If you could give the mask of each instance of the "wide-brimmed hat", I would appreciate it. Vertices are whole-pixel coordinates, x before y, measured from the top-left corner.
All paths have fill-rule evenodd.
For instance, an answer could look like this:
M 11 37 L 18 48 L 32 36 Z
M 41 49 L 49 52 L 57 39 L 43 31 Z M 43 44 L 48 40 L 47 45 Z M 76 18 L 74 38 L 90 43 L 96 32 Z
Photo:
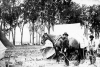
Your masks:
M 68 36 L 68 33 L 67 32 L 64 32 L 63 36 L 64 35 Z
M 94 38 L 94 36 L 92 35 L 90 35 L 89 38 Z

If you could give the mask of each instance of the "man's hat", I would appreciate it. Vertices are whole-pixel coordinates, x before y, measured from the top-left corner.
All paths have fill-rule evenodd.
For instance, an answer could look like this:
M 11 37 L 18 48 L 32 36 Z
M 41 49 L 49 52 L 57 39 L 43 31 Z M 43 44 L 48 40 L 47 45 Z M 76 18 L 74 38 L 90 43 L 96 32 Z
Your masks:
M 62 35 L 64 35 L 68 36 L 68 34 L 66 32 Z
M 91 38 L 94 38 L 94 36 L 92 35 L 88 36 Z

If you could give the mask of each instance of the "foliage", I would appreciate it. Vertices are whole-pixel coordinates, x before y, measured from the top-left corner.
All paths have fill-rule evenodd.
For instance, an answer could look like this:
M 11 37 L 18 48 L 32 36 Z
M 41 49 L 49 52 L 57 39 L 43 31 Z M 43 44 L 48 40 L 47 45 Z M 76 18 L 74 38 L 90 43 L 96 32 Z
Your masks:
M 88 10 L 89 14 L 89 24 L 91 24 L 91 28 L 95 30 L 95 32 L 100 32 L 100 26 L 99 28 L 100 22 L 100 17 L 99 19 L 100 15 L 100 6 L 92 5 L 94 6 L 90 6 L 89 8 L 89 12 Z
M 59 25 L 60 23 L 62 24 L 68 23 L 66 24 L 74 23 L 80 23 L 84 25 L 87 23 L 83 21 L 87 21 L 89 26 L 90 23 L 92 30 L 93 28 L 96 32 L 100 32 L 100 26 L 99 28 L 100 22 L 100 5 L 95 5 L 88 7 L 84 5 L 82 7 L 78 4 L 74 2 L 71 0 L 25 0 L 23 4 L 21 4 L 18 6 L 16 6 L 16 0 L 2 0 L 3 3 L 2 4 L 0 7 L 0 18 L 8 24 L 13 28 L 13 27 L 18 25 L 21 24 L 26 23 L 30 21 L 33 23 L 35 23 L 38 19 L 39 17 L 41 20 L 40 22 L 41 24 L 37 26 L 40 27 L 42 26 L 39 26 L 45 24 L 46 25 L 48 29 L 54 25 L 55 23 L 56 25 L 56 20 L 59 21 Z M 18 18 L 22 15 L 22 20 L 25 22 L 19 22 Z M 37 28 L 35 27 L 35 29 L 39 29 Z
M 33 0 L 26 0 L 24 4 L 21 6 L 23 7 L 22 11 L 24 15 L 24 20 L 28 18 L 30 20 L 34 23 L 34 20 L 36 20 L 38 16 L 38 11 L 36 7 L 39 7 L 36 5 L 38 5 L 37 1 Z
M 2 0 L 2 3 L 0 8 L 1 10 L 1 15 L 0 13 L 1 17 L 1 18 L 3 21 L 11 26 L 10 28 L 13 28 L 17 26 L 17 22 L 19 17 L 21 13 L 21 9 L 20 6 L 16 6 L 16 0 Z

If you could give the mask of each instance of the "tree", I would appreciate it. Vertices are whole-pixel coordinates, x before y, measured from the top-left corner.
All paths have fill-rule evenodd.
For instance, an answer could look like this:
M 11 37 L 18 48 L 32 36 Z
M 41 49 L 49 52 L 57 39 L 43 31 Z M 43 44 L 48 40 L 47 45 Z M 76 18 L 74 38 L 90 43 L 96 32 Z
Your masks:
M 2 19 L 10 25 L 12 29 L 13 42 L 14 46 L 15 44 L 15 39 L 16 31 L 15 33 L 16 29 L 17 24 L 18 25 L 17 21 L 21 12 L 19 11 L 21 10 L 20 7 L 11 7 L 8 11 L 7 9 L 8 13 L 7 12 L 3 12 L 2 15 Z
M 42 22 L 43 23 L 44 23 L 48 30 L 49 35 L 50 33 L 50 29 L 53 25 L 54 27 L 55 21 L 55 16 L 57 11 L 56 8 L 55 4 L 56 6 L 55 1 L 51 0 L 47 0 L 45 1 L 41 1 L 40 3 L 44 4 L 44 6 L 43 4 L 44 8 L 45 9 L 41 10 L 40 15 Z
M 17 20 L 21 12 L 20 11 L 20 7 L 18 6 L 16 6 L 15 2 L 16 4 L 16 0 L 1 0 L 2 2 L 1 6 L 0 7 L 0 20 L 1 18 L 4 23 L 5 21 L 4 25 L 5 27 L 5 24 L 9 24 L 10 26 L 9 30 L 14 29 L 14 34 L 15 32 L 15 31 L 17 24 Z M 6 46 L 13 46 L 14 43 L 15 45 L 15 33 L 14 36 L 13 44 L 10 43 L 8 39 L 7 41 L 6 34 L 5 36 L 3 32 L 5 31 L 2 30 L 0 30 L 0 36 L 2 36 L 0 39 L 2 43 Z M 3 29 L 5 30 L 5 28 Z M 7 28 L 7 30 L 8 30 L 8 29 Z
M 29 20 L 29 26 L 30 38 L 30 43 L 32 43 L 31 37 L 32 35 L 32 31 L 33 33 L 32 27 L 33 27 L 31 22 Z
M 70 0 L 54 0 L 52 1 L 46 0 L 46 2 L 44 2 L 44 7 L 45 7 L 44 11 L 41 12 L 42 21 L 43 20 L 45 21 L 42 23 L 45 23 L 47 28 L 48 28 L 48 33 L 50 33 L 50 27 L 51 27 L 55 24 L 56 24 L 55 20 L 58 20 L 59 22 L 59 24 L 64 24 L 68 23 L 66 24 L 75 23 L 83 23 L 82 19 L 81 18 L 82 10 L 80 6 L 78 6 L 80 5 L 73 2 Z
M 98 37 L 99 35 L 100 29 L 99 24 L 100 26 L 100 21 L 99 16 L 100 18 L 100 11 L 99 13 L 100 9 L 100 8 L 99 4 L 98 6 L 94 5 L 92 6 L 91 6 L 89 11 L 90 15 L 90 21 L 91 27 L 95 32 L 97 35 Z
M 33 27 L 32 26 L 33 30 L 32 28 L 33 32 L 33 45 L 34 43 L 34 24 L 38 17 L 38 12 L 39 12 L 41 8 L 40 7 L 42 6 L 39 5 L 39 1 L 35 0 L 29 0 L 25 1 L 25 2 L 23 6 L 24 7 L 23 11 L 24 15 L 24 19 L 28 18 L 32 23 Z
M 19 21 L 18 26 L 20 28 L 21 38 L 21 46 L 23 43 L 23 32 L 24 26 L 27 22 L 27 20 L 23 20 L 23 16 L 22 15 L 20 19 L 22 20 Z
M 100 23 L 99 15 L 100 17 L 100 11 L 99 13 L 100 7 L 99 5 L 94 5 L 92 6 L 88 6 L 90 7 L 84 6 L 82 6 L 82 12 L 81 19 L 86 22 L 83 22 L 84 26 L 85 24 L 86 26 L 91 32 L 92 33 L 94 33 L 94 31 L 97 37 L 99 36 L 100 29 L 99 25 L 100 25 L 99 21 Z
M 34 25 L 34 32 L 36 32 L 36 35 L 37 35 L 36 37 L 36 41 L 37 43 L 40 44 L 40 38 L 43 34 L 44 33 L 45 27 L 44 23 L 42 23 L 40 16 L 35 23 Z M 38 35 L 40 36 L 37 38 Z M 39 41 L 38 40 L 39 39 Z M 39 42 L 39 43 L 38 43 Z

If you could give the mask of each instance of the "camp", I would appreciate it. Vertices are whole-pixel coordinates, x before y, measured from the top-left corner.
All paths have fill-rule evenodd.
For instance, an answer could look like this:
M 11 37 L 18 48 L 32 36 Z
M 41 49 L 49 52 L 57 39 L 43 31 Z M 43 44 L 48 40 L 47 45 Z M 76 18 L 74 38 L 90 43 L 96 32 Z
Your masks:
M 50 32 L 50 34 L 55 35 L 61 35 L 65 32 L 67 32 L 69 34 L 69 38 L 73 37 L 78 40 L 81 44 L 82 49 L 83 48 L 87 46 L 87 40 L 85 36 L 84 35 L 84 27 L 81 26 L 80 23 L 77 23 L 73 24 L 66 24 L 54 25 L 54 26 L 53 30 L 51 27 Z M 45 32 L 47 32 L 46 30 Z M 46 43 L 46 45 L 47 45 L 47 44 Z M 49 46 L 50 46 L 50 45 L 49 44 Z
M 77 47 L 79 45 L 72 44 L 72 42 L 75 43 L 77 43 L 72 41 L 77 40 L 80 44 L 81 49 L 82 48 L 87 47 L 87 42 L 88 44 L 86 37 L 84 35 L 84 28 L 81 28 L 83 27 L 79 24 L 81 23 L 76 23 L 74 24 L 64 24 L 58 25 L 54 25 L 54 28 L 50 30 L 50 34 L 53 35 L 58 36 L 59 39 L 60 36 L 58 35 L 61 35 L 65 32 L 67 32 L 69 36 L 68 38 L 74 38 L 74 40 L 72 39 L 73 40 L 69 42 L 73 47 Z M 47 40 L 44 46 L 43 45 L 43 49 L 46 48 L 50 48 L 51 45 L 51 49 L 47 49 L 49 50 L 45 49 L 46 51 L 47 52 L 44 51 L 45 58 L 47 58 L 51 56 L 52 54 L 53 56 L 54 51 L 53 47 L 52 49 L 53 46 L 51 42 Z M 55 37 L 55 39 L 56 39 L 56 38 Z M 45 55 L 45 53 L 46 53 L 46 54 Z

